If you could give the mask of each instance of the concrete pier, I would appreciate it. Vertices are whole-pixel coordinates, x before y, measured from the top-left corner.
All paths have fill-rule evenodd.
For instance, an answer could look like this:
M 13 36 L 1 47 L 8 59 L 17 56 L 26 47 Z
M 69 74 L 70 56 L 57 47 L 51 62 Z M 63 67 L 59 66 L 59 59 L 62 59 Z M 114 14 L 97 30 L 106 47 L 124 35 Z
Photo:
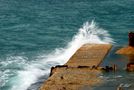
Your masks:
M 40 90 L 91 90 L 92 86 L 96 85 L 102 82 L 101 78 L 99 78 L 99 74 L 101 74 L 101 72 L 98 67 L 111 48 L 113 46 L 109 44 L 86 44 L 76 51 L 76 52 L 69 60 L 64 66 L 61 66 L 53 67 L 51 71 L 51 75 L 48 79 L 48 80 L 44 82 L 45 83 L 41 86 Z

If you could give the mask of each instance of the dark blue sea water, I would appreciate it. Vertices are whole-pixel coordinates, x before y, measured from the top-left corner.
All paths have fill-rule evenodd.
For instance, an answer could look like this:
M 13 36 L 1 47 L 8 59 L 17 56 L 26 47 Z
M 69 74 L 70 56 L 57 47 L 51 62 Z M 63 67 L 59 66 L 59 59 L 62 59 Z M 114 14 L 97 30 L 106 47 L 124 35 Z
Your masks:
M 82 45 L 86 43 L 111 43 L 117 46 L 126 46 L 128 43 L 128 37 L 127 35 L 129 31 L 134 31 L 134 0 L 0 0 L 0 90 L 37 90 L 40 85 L 48 76 L 50 67 L 54 65 L 60 64 L 64 64 L 78 48 Z M 128 82 L 124 82 L 129 84 L 133 82 Z

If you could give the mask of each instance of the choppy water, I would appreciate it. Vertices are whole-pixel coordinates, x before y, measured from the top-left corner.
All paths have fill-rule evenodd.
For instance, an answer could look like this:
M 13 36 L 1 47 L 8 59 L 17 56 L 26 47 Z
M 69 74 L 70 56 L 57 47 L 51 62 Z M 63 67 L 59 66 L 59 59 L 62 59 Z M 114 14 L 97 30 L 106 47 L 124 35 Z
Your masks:
M 111 43 L 117 46 L 127 45 L 128 38 L 127 35 L 129 31 L 134 31 L 134 24 L 133 26 L 134 18 L 134 0 L 37 0 L 0 0 L 0 90 L 36 90 L 43 81 L 47 76 L 49 72 L 49 68 L 54 65 L 60 64 L 64 64 L 78 48 L 82 45 L 86 43 Z M 132 83 L 127 81 L 126 81 L 126 83 Z

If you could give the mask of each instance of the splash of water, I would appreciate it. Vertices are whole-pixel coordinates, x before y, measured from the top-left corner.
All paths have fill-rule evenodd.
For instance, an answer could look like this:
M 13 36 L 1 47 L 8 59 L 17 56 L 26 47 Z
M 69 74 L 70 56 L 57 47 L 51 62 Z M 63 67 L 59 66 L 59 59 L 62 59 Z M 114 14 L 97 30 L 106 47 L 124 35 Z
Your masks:
M 83 24 L 82 28 L 80 28 L 77 34 L 73 37 L 71 42 L 69 42 L 67 46 L 64 48 L 59 48 L 54 51 L 51 53 L 46 55 L 42 55 L 40 56 L 40 60 L 33 62 L 32 62 L 27 66 L 26 66 L 24 70 L 20 71 L 18 71 L 17 76 L 13 78 L 12 86 L 11 90 L 27 90 L 29 86 L 37 81 L 39 77 L 44 76 L 42 75 L 48 74 L 51 66 L 59 64 L 63 64 L 67 62 L 72 55 L 84 44 L 89 43 L 98 43 L 103 44 L 112 43 L 113 41 L 110 37 L 110 36 L 107 31 L 102 29 L 98 27 L 94 21 L 90 22 L 92 23 L 87 22 Z

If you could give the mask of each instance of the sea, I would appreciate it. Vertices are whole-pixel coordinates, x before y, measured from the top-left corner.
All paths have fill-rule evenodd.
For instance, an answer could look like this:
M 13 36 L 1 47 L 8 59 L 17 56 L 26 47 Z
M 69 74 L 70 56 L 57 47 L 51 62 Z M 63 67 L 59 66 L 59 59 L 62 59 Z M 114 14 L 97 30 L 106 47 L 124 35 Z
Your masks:
M 105 44 L 113 44 L 113 48 L 110 54 L 106 58 L 103 65 L 111 65 L 114 63 L 119 65 L 118 72 L 114 73 L 108 73 L 100 75 L 100 78 L 103 78 L 105 82 L 102 85 L 93 87 L 93 90 L 116 90 L 116 86 L 121 86 L 125 88 L 124 90 L 134 90 L 134 73 L 129 73 L 125 71 L 125 66 L 129 61 L 127 57 L 121 56 L 115 54 L 116 50 L 120 48 L 128 45 L 128 33 L 134 31 L 134 0 L 0 0 L 0 90 L 38 90 L 39 88 L 49 76 L 50 70 L 51 67 L 57 65 L 61 65 L 67 62 L 72 55 L 84 44 L 88 43 Z

